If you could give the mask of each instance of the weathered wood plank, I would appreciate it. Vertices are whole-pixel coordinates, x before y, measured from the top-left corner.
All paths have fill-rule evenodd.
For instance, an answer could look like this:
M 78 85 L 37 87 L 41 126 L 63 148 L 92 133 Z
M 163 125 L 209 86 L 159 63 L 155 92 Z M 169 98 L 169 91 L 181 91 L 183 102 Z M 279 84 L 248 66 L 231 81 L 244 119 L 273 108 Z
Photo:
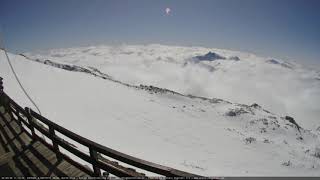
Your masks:
M 22 131 L 21 125 L 11 118 L 15 117 L 13 117 L 7 113 L 2 115 L 0 119 L 1 130 L 0 135 L 2 137 L 3 141 L 0 142 L 2 146 L 6 147 L 8 152 L 13 155 L 15 160 L 11 158 L 5 158 L 12 162 L 13 166 L 11 167 L 17 175 L 31 175 L 36 176 L 43 175 L 56 176 L 58 173 L 61 176 L 74 176 L 75 174 L 83 176 L 87 175 L 74 166 L 71 165 L 62 159 L 59 163 L 54 152 L 38 141 L 34 142 L 26 133 Z M 16 165 L 16 163 L 20 164 L 20 168 L 24 166 L 23 173 Z M 61 169 L 58 169 L 58 166 L 64 162 L 65 166 Z M 0 157 L 4 158 L 4 157 L 8 155 L 2 156 L 1 155 L 5 153 L 0 150 Z M 2 114 L 4 111 L 2 107 Z M 9 139 L 9 141 L 5 140 Z
M 42 175 L 63 174 L 69 175 L 80 174 L 84 176 L 88 174 L 97 176 L 101 176 L 100 168 L 114 175 L 121 177 L 140 177 L 145 175 L 129 168 L 124 167 L 110 161 L 105 161 L 97 154 L 100 154 L 141 169 L 161 175 L 172 177 L 199 177 L 198 175 L 192 174 L 144 160 L 125 154 L 89 140 L 53 122 L 38 114 L 29 108 L 23 109 L 2 91 L 0 101 L 0 117 L 2 117 L 0 130 L 3 135 L 2 137 L 7 140 L 6 145 L 9 150 L 14 153 L 16 157 L 14 161 L 24 174 Z M 80 151 L 74 146 L 56 135 L 55 130 L 67 137 L 89 148 L 91 153 L 89 155 Z M 59 151 L 59 146 L 67 150 L 76 156 L 90 163 L 93 167 L 93 171 L 87 168 Z M 48 138 L 52 140 L 53 144 L 47 142 L 37 134 L 35 133 L 35 129 Z M 25 128 L 30 129 L 29 133 Z

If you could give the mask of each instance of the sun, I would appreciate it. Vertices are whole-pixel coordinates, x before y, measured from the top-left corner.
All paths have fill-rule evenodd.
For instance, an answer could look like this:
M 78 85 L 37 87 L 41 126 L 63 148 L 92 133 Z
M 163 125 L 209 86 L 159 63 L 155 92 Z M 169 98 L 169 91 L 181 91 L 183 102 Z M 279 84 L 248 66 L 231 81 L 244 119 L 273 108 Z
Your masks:
M 171 9 L 168 7 L 165 9 L 166 15 L 170 15 Z

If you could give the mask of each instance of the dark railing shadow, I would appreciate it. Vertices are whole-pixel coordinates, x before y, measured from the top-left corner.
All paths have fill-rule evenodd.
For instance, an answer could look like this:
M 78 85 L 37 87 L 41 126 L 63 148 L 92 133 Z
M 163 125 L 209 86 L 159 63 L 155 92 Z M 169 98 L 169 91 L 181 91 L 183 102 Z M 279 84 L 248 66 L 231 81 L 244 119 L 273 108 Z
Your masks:
M 66 176 L 65 172 L 62 171 L 57 168 L 64 160 L 68 163 L 84 173 L 91 176 L 101 176 L 101 171 L 105 171 L 113 175 L 120 177 L 137 177 L 145 179 L 148 178 L 145 174 L 137 172 L 136 170 L 129 167 L 125 167 L 112 161 L 103 161 L 102 156 L 116 160 L 118 162 L 149 172 L 168 177 L 186 177 L 191 178 L 195 177 L 199 178 L 201 176 L 182 171 L 154 163 L 125 154 L 107 147 L 85 138 L 51 121 L 30 109 L 31 108 L 22 108 L 5 93 L 4 93 L 0 87 L 0 105 L 4 107 L 7 114 L 11 118 L 6 118 L 5 115 L 0 113 L 0 117 L 3 119 L 5 125 L 1 125 L 0 129 L 4 139 L 8 140 L 5 144 L 3 138 L 0 138 L 0 142 L 6 145 L 7 148 L 10 147 L 15 155 L 13 159 L 16 165 L 25 176 L 30 176 L 32 172 L 38 176 L 47 176 L 53 174 L 61 176 Z M 37 143 L 41 143 L 45 147 L 50 150 L 55 157 L 55 161 L 53 163 L 45 157 L 35 146 Z M 92 165 L 92 169 L 89 168 L 70 158 L 58 149 L 61 147 L 80 159 L 85 161 Z M 83 146 L 87 147 L 90 153 L 86 154 L 67 141 L 57 135 L 56 132 Z M 41 171 L 38 167 L 33 164 L 32 160 L 28 156 L 31 155 L 35 157 L 49 170 L 46 173 Z M 48 143 L 45 139 L 39 136 L 38 132 L 43 136 L 50 139 L 53 143 Z M 25 141 L 27 138 L 20 138 L 24 136 L 29 137 L 29 141 Z M 14 124 L 14 128 L 10 125 Z M 7 128 L 9 132 L 5 132 Z
M 22 128 L 17 124 L 13 125 L 16 127 L 12 127 L 12 123 L 17 123 L 11 120 L 9 122 L 5 115 L 0 113 L 0 117 L 4 123 L 4 127 L 2 124 L 0 127 L 0 131 L 4 138 L 10 140 L 5 143 L 1 137 L 1 143 L 5 150 L 9 151 L 8 145 L 12 149 L 14 153 L 13 160 L 17 168 L 22 172 L 24 176 L 31 176 L 32 174 L 30 170 L 37 176 L 49 176 L 53 173 L 58 176 L 64 177 L 68 176 L 66 174 L 57 168 L 62 161 L 62 159 L 55 158 L 54 163 L 51 162 L 42 154 L 34 147 L 36 143 L 40 142 L 32 140 L 29 141 L 21 137 L 23 134 L 26 135 Z M 48 172 L 44 172 L 32 161 L 31 157 L 35 158 L 43 164 L 48 170 Z M 52 152 L 50 156 L 57 156 Z M 22 160 L 26 163 L 27 166 L 23 165 Z M 13 137 L 9 136 L 8 129 Z M 5 127 L 8 127 L 6 132 Z M 45 149 L 46 151 L 51 150 Z M 14 116 L 9 116 L 12 118 Z M 45 148 L 47 147 L 42 147 Z

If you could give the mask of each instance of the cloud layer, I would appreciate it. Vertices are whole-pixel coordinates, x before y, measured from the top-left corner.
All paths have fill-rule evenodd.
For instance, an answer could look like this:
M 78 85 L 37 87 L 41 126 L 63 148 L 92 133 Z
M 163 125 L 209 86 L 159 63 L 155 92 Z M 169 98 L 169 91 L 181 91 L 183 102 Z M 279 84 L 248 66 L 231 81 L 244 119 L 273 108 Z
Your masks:
M 266 58 L 247 53 L 217 49 L 197 47 L 185 47 L 154 45 L 123 45 L 119 46 L 105 46 L 74 48 L 54 50 L 39 55 L 31 54 L 36 58 L 47 58 L 55 61 L 95 67 L 119 80 L 135 85 L 144 84 L 157 86 L 177 91 L 186 94 L 191 94 L 200 96 L 221 98 L 227 100 L 235 102 L 248 104 L 257 103 L 261 105 L 265 108 L 280 115 L 288 115 L 292 116 L 305 127 L 312 129 L 317 128 L 320 124 L 319 120 L 320 114 L 320 77 L 319 72 L 305 68 L 298 64 L 275 60 L 269 57 Z M 205 56 L 209 51 L 226 59 L 217 59 L 213 61 L 202 61 L 195 63 L 189 60 L 197 56 Z M 278 63 L 269 63 L 276 61 Z

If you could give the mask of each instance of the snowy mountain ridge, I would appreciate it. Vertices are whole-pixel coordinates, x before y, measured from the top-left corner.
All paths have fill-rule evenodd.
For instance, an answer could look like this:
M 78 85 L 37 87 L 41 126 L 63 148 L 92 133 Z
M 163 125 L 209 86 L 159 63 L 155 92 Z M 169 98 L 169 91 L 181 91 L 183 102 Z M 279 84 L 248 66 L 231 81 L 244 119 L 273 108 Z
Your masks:
M 46 59 L 30 61 L 24 56 L 10 54 L 13 63 L 25 86 L 43 111 L 45 116 L 71 130 L 97 142 L 137 157 L 190 172 L 208 176 L 247 175 L 251 176 L 260 175 L 299 175 L 318 176 L 320 167 L 320 145 L 319 141 L 320 131 L 307 129 L 297 121 L 301 129 L 291 119 L 265 110 L 257 104 L 247 105 L 235 103 L 219 99 L 189 95 L 164 88 L 152 86 L 130 84 L 117 79 L 104 70 L 68 63 L 60 63 L 65 60 L 58 61 Z M 19 89 L 6 63 L 4 55 L 1 51 L 0 60 L 0 76 L 4 77 L 5 91 L 21 105 L 29 106 L 28 102 Z
M 23 54 L 18 54 L 29 60 L 42 63 L 48 65 L 70 71 L 87 73 L 88 74 L 115 82 L 130 87 L 134 88 L 148 91 L 151 93 L 166 93 L 164 94 L 169 93 L 175 95 L 198 99 L 212 103 L 221 103 L 221 102 L 225 103 L 232 104 L 232 103 L 221 99 L 213 98 L 202 97 L 189 94 L 187 95 L 182 94 L 178 92 L 174 91 L 164 88 L 160 88 L 155 86 L 149 85 L 145 85 L 141 84 L 138 86 L 125 83 L 115 79 L 109 75 L 101 72 L 99 69 L 92 67 L 83 67 L 76 65 L 59 63 L 46 59 L 47 60 L 33 59 Z M 264 109 L 262 109 L 262 107 L 255 103 L 250 106 L 243 104 L 233 103 L 238 106 L 243 107 L 244 107 L 249 111 L 253 114 L 253 112 L 251 108 L 257 108 L 261 109 L 265 112 L 270 113 L 272 113 Z M 249 113 L 247 112 L 240 108 L 242 112 Z M 231 113 L 227 113 L 225 114 L 229 114 Z M 236 115 L 232 115 L 230 116 L 234 116 Z M 231 112 L 233 111 L 228 111 Z
M 318 103 L 320 100 L 320 76 L 318 71 L 307 68 L 297 63 L 292 62 L 288 62 L 270 57 L 260 57 L 251 53 L 212 48 L 196 47 L 170 46 L 155 44 L 149 45 L 141 45 L 97 46 L 73 48 L 51 50 L 46 52 L 38 53 L 27 53 L 26 55 L 35 59 L 48 59 L 60 63 L 65 63 L 73 65 L 78 65 L 82 67 L 93 67 L 124 83 L 135 85 L 146 84 L 168 89 L 185 94 L 191 94 L 204 97 L 216 97 L 233 102 L 244 104 L 248 104 L 257 103 L 274 112 L 283 116 L 288 114 L 292 116 L 300 123 L 307 128 L 312 129 L 319 127 L 320 107 Z M 199 58 L 203 60 L 196 60 L 194 60 Z

